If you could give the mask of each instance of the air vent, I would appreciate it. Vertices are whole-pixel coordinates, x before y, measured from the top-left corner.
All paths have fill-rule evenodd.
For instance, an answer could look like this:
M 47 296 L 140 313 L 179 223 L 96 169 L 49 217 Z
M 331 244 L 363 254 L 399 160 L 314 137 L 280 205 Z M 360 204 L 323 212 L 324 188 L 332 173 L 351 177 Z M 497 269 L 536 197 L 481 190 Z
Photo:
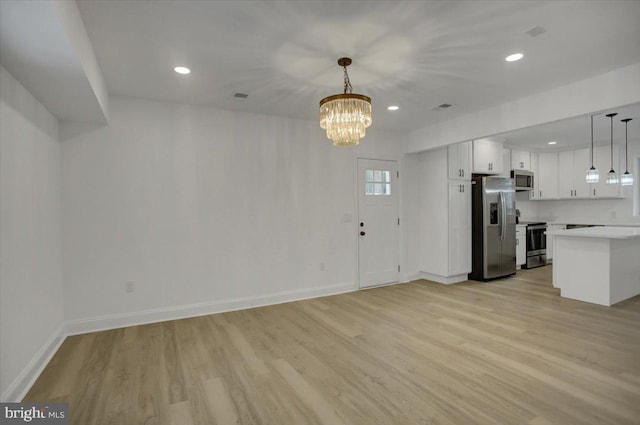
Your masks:
M 528 35 L 532 37 L 535 37 L 540 35 L 546 32 L 546 31 L 547 30 L 540 26 L 536 26 L 532 28 L 525 32 Z
M 235 93 L 233 98 L 244 99 L 248 98 L 248 94 L 240 93 Z
M 432 110 L 437 111 L 444 110 L 453 106 L 452 104 L 450 104 L 444 103 L 440 105 L 432 109 Z

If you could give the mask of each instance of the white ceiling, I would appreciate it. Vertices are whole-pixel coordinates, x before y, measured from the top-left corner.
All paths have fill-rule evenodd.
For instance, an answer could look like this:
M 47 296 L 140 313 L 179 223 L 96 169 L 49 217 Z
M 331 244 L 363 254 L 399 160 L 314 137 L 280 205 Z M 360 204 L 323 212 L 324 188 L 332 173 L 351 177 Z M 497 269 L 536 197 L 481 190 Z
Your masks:
M 349 56 L 355 60 L 349 71 L 355 92 L 373 97 L 374 127 L 402 131 L 413 130 L 640 62 L 640 1 L 314 1 L 78 0 L 78 8 L 110 94 L 211 106 L 220 108 L 317 120 L 319 99 L 342 91 L 342 70 L 335 64 L 338 57 Z M 83 66 L 84 61 L 60 23 L 59 3 L 0 0 L 0 62 L 59 119 L 92 121 L 103 116 Z M 525 129 L 499 136 L 508 144 L 543 149 L 548 138 L 560 139 L 557 148 L 580 145 L 580 140 L 588 139 L 588 116 Z M 596 139 L 608 135 L 606 117 L 596 119 Z M 517 51 L 525 53 L 524 60 L 506 64 L 504 56 Z M 189 76 L 179 76 L 172 71 L 175 65 L 187 65 L 193 70 Z M 634 120 L 629 127 L 640 124 L 640 107 L 627 112 Z M 525 33 L 536 25 L 547 31 L 534 38 Z M 442 102 L 455 105 L 448 110 L 433 111 Z M 246 101 L 233 98 L 235 92 L 250 94 Z M 401 106 L 395 113 L 385 110 L 391 103 Z
M 266 1 L 111 1 L 79 0 L 78 5 L 110 94 L 179 102 L 317 120 L 319 99 L 342 91 L 342 72 L 335 60 L 347 55 L 354 60 L 349 72 L 355 92 L 371 96 L 374 103 L 374 126 L 394 130 L 412 130 L 636 63 L 640 62 L 640 1 Z M 517 51 L 525 53 L 524 60 L 507 64 L 503 57 Z M 193 73 L 181 77 L 172 71 L 175 65 L 189 66 Z M 524 32 L 538 25 L 547 31 L 534 38 Z M 455 106 L 442 112 L 431 110 L 444 102 Z M 250 95 L 245 101 L 232 98 L 236 91 Z M 391 103 L 401 106 L 396 113 L 385 110 Z
M 16 78 L 53 114 L 61 120 L 81 121 L 105 124 L 106 120 L 100 105 L 96 100 L 96 95 L 87 76 L 81 58 L 71 40 L 62 21 L 56 12 L 57 3 L 41 1 L 0 0 L 0 64 L 4 67 Z

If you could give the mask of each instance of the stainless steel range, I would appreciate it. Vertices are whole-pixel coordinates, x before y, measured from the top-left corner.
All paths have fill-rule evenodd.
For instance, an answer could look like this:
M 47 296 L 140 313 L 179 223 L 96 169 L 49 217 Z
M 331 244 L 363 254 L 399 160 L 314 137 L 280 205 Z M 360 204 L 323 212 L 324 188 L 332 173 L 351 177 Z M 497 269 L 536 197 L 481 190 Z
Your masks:
M 533 222 L 521 221 L 520 224 L 527 224 L 526 233 L 526 263 L 521 267 L 528 269 L 546 265 L 546 237 L 545 233 L 548 225 L 544 222 Z

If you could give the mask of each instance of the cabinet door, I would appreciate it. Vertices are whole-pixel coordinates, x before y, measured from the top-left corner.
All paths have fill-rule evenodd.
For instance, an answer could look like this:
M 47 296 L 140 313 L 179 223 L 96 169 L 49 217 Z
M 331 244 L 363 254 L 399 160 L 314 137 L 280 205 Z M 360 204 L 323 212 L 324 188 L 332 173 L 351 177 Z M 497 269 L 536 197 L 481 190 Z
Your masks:
M 549 261 L 552 260 L 553 256 L 554 246 L 554 237 L 552 236 L 546 236 L 546 252 L 547 262 L 551 262 Z M 566 225 L 548 225 L 547 230 L 548 231 L 561 230 L 566 228 Z
M 511 150 L 511 169 L 526 170 L 531 170 L 530 153 L 531 152 L 519 150 Z
M 502 163 L 503 158 L 502 151 L 502 144 L 487 140 L 477 140 L 473 142 L 473 169 L 475 173 L 490 174 L 500 174 L 503 168 Z
M 502 160 L 499 175 L 499 177 L 511 178 L 510 172 L 511 168 L 511 150 L 503 147 L 502 152 Z
M 586 172 L 590 167 L 590 149 L 585 148 L 573 151 L 574 155 L 574 173 L 573 177 L 574 187 L 574 198 L 589 198 L 591 195 L 591 185 L 586 182 Z
M 449 181 L 449 219 L 448 264 L 449 262 L 448 272 L 450 276 L 468 273 L 471 271 L 471 183 L 460 181 Z
M 591 196 L 594 198 L 608 198 L 619 197 L 621 193 L 620 188 L 620 184 L 606 184 L 607 177 L 608 173 L 611 168 L 611 147 L 608 145 L 604 146 L 599 146 L 594 148 L 594 161 L 595 167 L 599 170 L 600 178 L 599 182 L 591 185 L 592 190 Z M 618 145 L 613 145 L 613 166 L 619 177 L 623 171 L 620 167 L 618 156 Z
M 558 156 L 556 152 L 548 152 L 546 153 L 539 153 L 538 158 L 538 166 L 539 170 L 538 175 L 538 186 L 536 189 L 540 199 L 558 199 Z
M 459 167 L 462 171 L 462 177 L 464 180 L 471 181 L 472 167 L 472 144 L 470 141 L 458 143 L 458 163 Z
M 558 153 L 558 197 L 562 199 L 574 198 L 574 151 L 563 151 Z
M 471 142 L 461 142 L 463 143 L 454 144 L 448 146 L 448 175 L 449 179 L 470 180 L 471 178 Z
M 522 265 L 526 263 L 526 231 L 522 230 L 516 230 L 516 265 Z

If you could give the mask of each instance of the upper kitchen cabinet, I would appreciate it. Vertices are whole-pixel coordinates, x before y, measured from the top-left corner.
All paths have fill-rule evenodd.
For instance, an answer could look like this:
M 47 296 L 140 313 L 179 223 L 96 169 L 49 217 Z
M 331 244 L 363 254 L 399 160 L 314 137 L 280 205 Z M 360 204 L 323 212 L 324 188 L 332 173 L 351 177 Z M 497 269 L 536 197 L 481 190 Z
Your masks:
M 472 157 L 471 150 L 472 152 L 471 142 L 463 142 L 447 146 L 448 166 L 448 175 L 449 179 L 471 181 L 471 167 Z
M 499 177 L 511 178 L 511 150 L 507 148 L 503 148 L 502 151 L 502 171 L 498 174 L 498 178 Z
M 502 143 L 484 139 L 482 139 L 473 141 L 473 172 L 483 174 L 499 174 L 503 173 L 503 147 Z
M 537 180 L 535 187 L 537 197 L 535 199 L 541 200 L 558 198 L 558 154 L 555 152 L 543 152 L 538 154 L 538 171 L 537 176 L 534 176 Z
M 511 169 L 532 171 L 531 164 L 531 154 L 529 151 L 517 150 L 511 149 Z
M 605 145 L 603 146 L 598 146 L 594 148 L 594 164 L 599 172 L 600 178 L 598 183 L 591 184 L 591 198 L 616 198 L 621 197 L 621 189 L 620 184 L 607 184 L 606 182 L 608 173 L 611 168 L 611 145 Z M 618 145 L 613 145 L 613 167 L 619 177 L 625 171 L 620 168 Z
M 558 153 L 558 195 L 560 199 L 585 199 L 591 197 L 590 185 L 586 181 L 585 173 L 590 166 L 590 150 L 587 148 L 578 150 L 563 151 Z

